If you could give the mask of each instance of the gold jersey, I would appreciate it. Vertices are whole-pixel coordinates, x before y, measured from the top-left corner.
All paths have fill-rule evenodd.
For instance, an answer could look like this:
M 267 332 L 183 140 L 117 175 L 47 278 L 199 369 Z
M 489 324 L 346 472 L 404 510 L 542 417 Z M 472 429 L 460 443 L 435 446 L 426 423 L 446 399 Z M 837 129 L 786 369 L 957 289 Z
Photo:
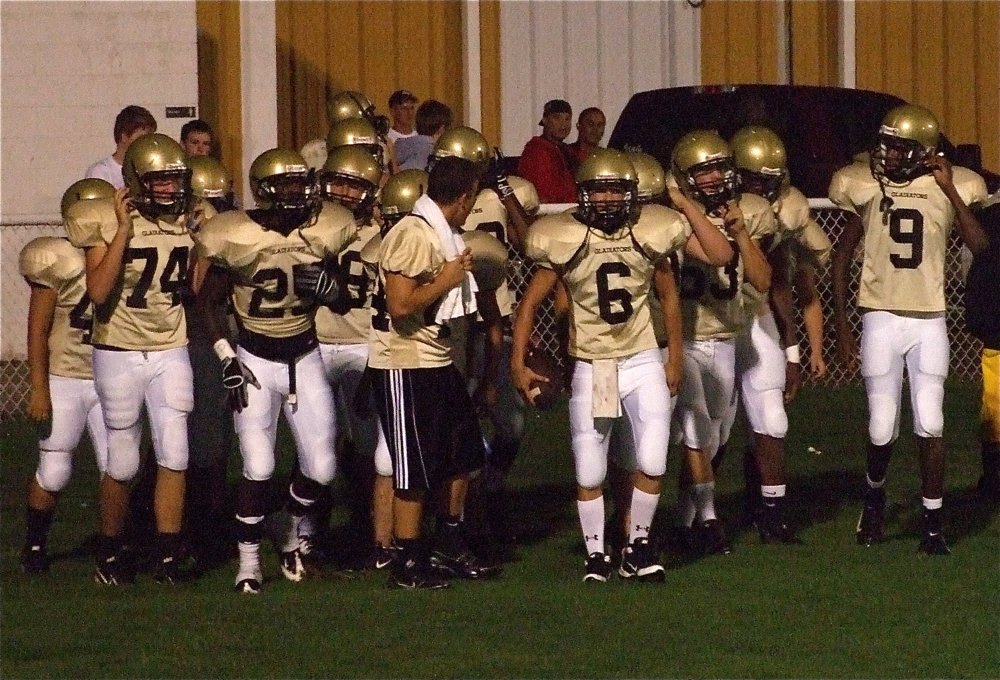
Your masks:
M 53 289 L 57 294 L 51 327 L 48 338 L 49 374 L 78 379 L 92 379 L 92 348 L 90 344 L 93 308 L 86 290 L 86 271 L 84 251 L 74 247 L 66 238 L 50 237 L 39 237 L 28 243 L 21 251 L 19 258 L 19 269 L 22 276 L 31 283 Z
M 341 206 L 326 203 L 313 224 L 292 230 L 287 236 L 277 231 L 266 229 L 243 211 L 230 211 L 219 215 L 206 223 L 196 235 L 196 253 L 230 272 L 233 284 L 232 301 L 239 325 L 252 333 L 275 339 L 294 337 L 314 329 L 315 304 L 299 297 L 294 290 L 294 271 L 297 266 L 312 264 L 335 257 L 356 237 L 357 228 L 350 212 Z
M 756 302 L 749 302 L 747 294 L 740 294 L 744 283 L 744 267 L 735 242 L 731 242 L 735 257 L 724 267 L 715 267 L 693 258 L 686 258 L 681 269 L 680 288 L 682 303 L 684 338 L 690 340 L 726 339 L 736 336 L 748 321 L 745 307 Z M 758 242 L 765 237 L 775 233 L 777 225 L 772 207 L 764 198 L 751 194 L 743 194 L 739 201 L 748 233 L 751 239 Z M 719 230 L 724 232 L 724 219 L 709 215 L 709 219 Z
M 470 215 L 462 226 L 463 231 L 483 231 L 492 235 L 507 247 L 509 256 L 514 254 L 507 237 L 508 221 L 508 214 L 499 197 L 493 189 L 483 189 L 478 195 Z M 522 206 L 529 215 L 537 213 L 540 204 L 537 192 L 531 182 L 517 176 L 509 176 L 508 180 Z M 495 291 L 497 301 L 501 316 L 508 316 L 512 313 L 515 302 L 509 283 L 505 280 Z
M 371 325 L 371 303 L 375 290 L 375 279 L 362 261 L 361 252 L 370 240 L 379 236 L 379 225 L 374 220 L 358 229 L 358 238 L 351 242 L 338 256 L 338 266 L 346 277 L 350 308 L 343 314 L 335 313 L 325 306 L 320 306 L 317 310 L 315 319 L 317 336 L 320 342 L 326 344 L 358 344 L 367 343 Z
M 93 345 L 129 350 L 154 351 L 171 349 L 187 345 L 185 314 L 180 298 L 187 281 L 189 258 L 194 243 L 186 225 L 187 215 L 182 215 L 172 222 L 163 220 L 152 222 L 146 219 L 137 211 L 132 211 L 132 228 L 123 257 L 121 276 L 104 303 L 95 307 L 92 340 Z M 79 201 L 68 209 L 65 228 L 73 245 L 83 249 L 110 243 L 118 228 L 113 198 Z M 216 212 L 209 204 L 201 202 L 206 218 L 212 217 Z
M 530 228 L 525 253 L 538 264 L 555 270 L 568 288 L 570 299 L 570 334 L 568 351 L 571 356 L 584 360 L 621 358 L 658 346 L 652 326 L 648 300 L 656 262 L 683 247 L 691 233 L 690 226 L 679 213 L 663 206 L 644 205 L 639 219 L 631 229 L 623 228 L 612 235 L 588 227 L 576 219 L 572 210 L 539 219 Z
M 892 203 L 887 214 L 880 209 L 883 200 L 878 181 L 873 177 L 868 165 L 855 163 L 836 172 L 832 178 L 829 193 L 830 200 L 840 208 L 860 215 L 864 229 L 863 261 L 858 306 L 862 308 L 917 313 L 937 313 L 945 311 L 944 275 L 948 240 L 955 218 L 955 210 L 930 173 L 919 177 L 901 187 L 885 187 L 885 193 Z M 980 202 L 987 196 L 984 179 L 967 168 L 953 167 L 953 181 L 959 195 L 968 206 Z
M 394 273 L 416 280 L 419 285 L 428 284 L 439 273 L 446 259 L 435 231 L 423 218 L 410 215 L 403 218 L 383 237 L 377 256 L 378 266 L 378 287 L 372 303 L 371 332 L 369 336 L 369 366 L 380 369 L 429 368 L 445 366 L 451 363 L 450 351 L 451 345 L 449 328 L 445 325 L 438 324 L 435 319 L 442 297 L 421 311 L 403 319 L 393 320 L 388 314 L 385 296 L 386 274 Z

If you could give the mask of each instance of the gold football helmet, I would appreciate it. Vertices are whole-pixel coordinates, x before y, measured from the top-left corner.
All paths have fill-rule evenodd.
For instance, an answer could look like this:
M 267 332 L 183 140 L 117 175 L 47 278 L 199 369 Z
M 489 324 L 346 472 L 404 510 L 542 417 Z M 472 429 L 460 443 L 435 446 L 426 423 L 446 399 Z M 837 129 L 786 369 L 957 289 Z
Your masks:
M 473 261 L 472 270 L 477 285 L 481 291 L 495 291 L 505 281 L 508 261 L 508 254 L 506 246 L 490 233 L 474 230 L 461 233 L 466 246 L 470 248 Z
M 445 131 L 435 143 L 431 159 L 438 159 L 451 156 L 459 157 L 474 162 L 480 169 L 485 169 L 493 157 L 493 150 L 484 136 L 472 127 L 458 126 Z
M 95 178 L 90 178 L 76 181 L 66 189 L 61 200 L 61 216 L 66 219 L 68 210 L 72 205 L 81 200 L 88 200 L 113 197 L 115 193 L 115 187 L 103 179 Z
M 585 224 L 609 234 L 613 234 L 626 225 L 635 222 L 639 217 L 638 182 L 636 170 L 628 158 L 620 152 L 606 149 L 596 152 L 581 163 L 576 174 L 579 210 L 578 215 Z
M 219 213 L 233 208 L 232 177 L 228 170 L 217 160 L 209 156 L 189 156 L 188 161 L 192 171 L 192 189 L 194 196 L 204 199 L 213 205 Z
M 382 189 L 380 200 L 381 211 L 386 230 L 392 226 L 409 213 L 420 196 L 426 191 L 430 174 L 422 170 L 408 169 L 391 176 Z
M 650 203 L 663 194 L 665 190 L 665 173 L 660 163 L 651 155 L 637 151 L 632 151 L 625 154 L 635 169 L 637 175 L 638 195 L 640 203 Z
M 387 135 L 389 128 L 389 122 L 386 116 L 377 114 L 374 103 L 363 93 L 355 91 L 342 91 L 329 98 L 327 102 L 327 111 L 329 124 L 332 128 L 338 122 L 353 118 L 362 118 L 366 120 L 375 128 L 379 135 Z
M 321 206 L 321 198 L 315 182 L 315 172 L 309 169 L 301 155 L 292 149 L 274 148 L 260 154 L 252 163 L 249 174 L 251 189 L 259 209 L 290 213 L 300 211 L 313 215 L 317 214 Z
M 381 168 L 385 169 L 384 155 L 382 140 L 374 126 L 367 120 L 363 118 L 349 118 L 332 125 L 327 135 L 327 149 L 328 153 L 339 147 L 355 145 L 363 147 L 375 157 Z
M 141 212 L 154 218 L 163 215 L 178 216 L 190 210 L 192 196 L 191 185 L 191 173 L 184 150 L 176 141 L 164 134 L 150 133 L 133 140 L 126 153 L 123 164 L 123 176 L 134 205 Z
M 761 126 L 746 126 L 735 133 L 730 142 L 735 164 L 740 175 L 743 189 L 748 192 L 759 195 L 773 203 L 778 197 L 783 187 L 788 184 L 787 156 L 784 144 L 778 135 L 768 128 Z
M 323 168 L 319 173 L 320 190 L 324 199 L 338 202 L 352 211 L 356 219 L 370 219 L 371 213 L 382 177 L 383 171 L 376 158 L 365 148 L 359 145 L 350 145 L 336 148 L 329 153 Z
M 922 107 L 914 105 L 903 105 L 890 110 L 884 117 L 878 133 L 875 146 L 870 154 L 870 166 L 873 174 L 881 183 L 904 184 L 929 171 L 924 161 L 936 152 L 940 137 L 939 124 L 933 113 Z
M 740 193 L 740 182 L 729 145 L 715 131 L 705 130 L 695 130 L 683 136 L 677 143 L 672 152 L 672 172 L 681 189 L 701 203 L 709 214 L 731 200 L 738 200 Z

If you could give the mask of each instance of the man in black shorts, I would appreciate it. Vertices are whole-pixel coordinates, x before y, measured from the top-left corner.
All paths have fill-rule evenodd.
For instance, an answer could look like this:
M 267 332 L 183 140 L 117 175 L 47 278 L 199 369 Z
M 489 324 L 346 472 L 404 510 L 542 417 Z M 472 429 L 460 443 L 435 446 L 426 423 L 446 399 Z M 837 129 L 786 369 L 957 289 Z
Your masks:
M 400 553 L 390 576 L 390 585 L 406 588 L 446 588 L 447 577 L 484 578 L 497 572 L 480 564 L 464 545 L 460 522 L 469 475 L 483 465 L 486 456 L 476 413 L 463 379 L 451 361 L 452 337 L 466 337 L 460 326 L 474 321 L 476 284 L 471 274 L 472 256 L 457 233 L 473 208 L 479 186 L 479 172 L 471 161 L 455 157 L 440 160 L 431 171 L 426 195 L 419 199 L 410 214 L 388 230 L 379 249 L 378 288 L 374 298 L 369 363 L 378 411 L 394 463 L 394 538 Z M 429 491 L 440 495 L 441 505 L 437 514 L 437 532 L 433 559 L 420 535 L 420 524 Z

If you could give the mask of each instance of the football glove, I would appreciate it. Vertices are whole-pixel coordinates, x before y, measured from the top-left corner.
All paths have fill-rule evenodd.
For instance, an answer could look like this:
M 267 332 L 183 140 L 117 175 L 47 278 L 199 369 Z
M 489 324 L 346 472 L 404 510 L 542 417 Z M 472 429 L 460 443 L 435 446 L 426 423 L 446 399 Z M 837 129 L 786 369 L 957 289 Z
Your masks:
M 496 192 L 499 198 L 503 200 L 514 193 L 506 173 L 503 168 L 504 162 L 504 156 L 501 149 L 494 147 L 494 157 L 491 161 L 483 181 L 484 187 L 489 188 Z
M 248 392 L 247 385 L 250 384 L 260 390 L 260 385 L 252 371 L 242 363 L 238 357 L 233 356 L 222 359 L 223 384 L 227 391 L 227 396 L 230 407 L 238 413 L 248 405 Z
M 294 266 L 293 277 L 293 288 L 295 293 L 301 297 L 312 300 L 319 304 L 327 306 L 335 306 L 342 294 L 342 287 L 337 278 L 335 266 L 332 262 L 328 263 L 317 263 Z

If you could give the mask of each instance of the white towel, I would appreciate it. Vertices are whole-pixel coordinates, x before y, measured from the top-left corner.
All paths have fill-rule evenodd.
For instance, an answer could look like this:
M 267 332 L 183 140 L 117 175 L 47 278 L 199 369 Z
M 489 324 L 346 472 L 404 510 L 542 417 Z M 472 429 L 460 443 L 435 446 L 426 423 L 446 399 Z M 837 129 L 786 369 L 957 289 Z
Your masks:
M 416 201 L 412 213 L 421 217 L 431 225 L 439 239 L 446 260 L 454 260 L 465 250 L 466 246 L 459 233 L 451 228 L 437 204 L 425 194 Z M 442 324 L 451 319 L 465 316 L 477 312 L 475 294 L 479 289 L 471 272 L 467 272 L 465 282 L 449 291 L 440 303 L 435 319 L 436 323 Z

